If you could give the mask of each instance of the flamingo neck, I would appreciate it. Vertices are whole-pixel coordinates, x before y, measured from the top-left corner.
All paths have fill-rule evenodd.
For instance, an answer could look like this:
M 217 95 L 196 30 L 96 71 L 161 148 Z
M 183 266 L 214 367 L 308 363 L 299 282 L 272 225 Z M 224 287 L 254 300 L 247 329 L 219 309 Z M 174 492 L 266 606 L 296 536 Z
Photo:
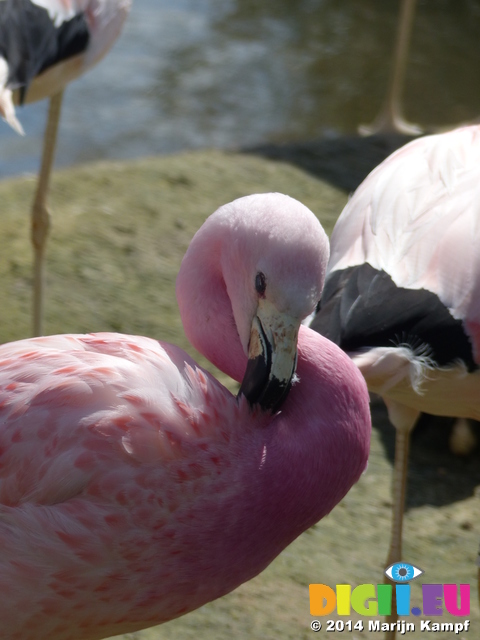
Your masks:
M 258 481 L 262 486 L 247 503 L 249 509 L 257 499 L 261 513 L 272 507 L 272 523 L 276 521 L 273 512 L 277 507 L 290 513 L 275 529 L 280 544 L 285 545 L 285 538 L 294 538 L 302 531 L 328 513 L 358 479 L 367 463 L 370 435 L 370 416 L 365 382 L 356 366 L 338 347 L 314 331 L 302 326 L 299 333 L 297 373 L 299 381 L 294 384 L 279 413 L 255 430 L 259 452 L 257 463 Z M 247 362 L 237 328 L 221 265 L 222 252 L 230 248 L 225 245 L 225 226 L 204 225 L 191 243 L 182 263 L 177 280 L 176 292 L 185 332 L 192 345 L 221 370 L 238 381 L 242 380 Z M 263 500 L 263 496 L 269 496 L 267 505 Z M 265 464 L 260 462 L 265 451 Z M 277 504 L 270 496 L 278 496 Z M 288 531 L 280 531 L 285 523 Z
M 191 344 L 214 365 L 239 383 L 243 378 L 247 363 L 247 357 L 243 350 L 237 330 L 230 300 L 222 273 L 220 260 L 221 238 L 205 237 L 205 230 L 201 229 L 195 236 L 183 260 L 176 282 L 176 294 L 185 333 Z

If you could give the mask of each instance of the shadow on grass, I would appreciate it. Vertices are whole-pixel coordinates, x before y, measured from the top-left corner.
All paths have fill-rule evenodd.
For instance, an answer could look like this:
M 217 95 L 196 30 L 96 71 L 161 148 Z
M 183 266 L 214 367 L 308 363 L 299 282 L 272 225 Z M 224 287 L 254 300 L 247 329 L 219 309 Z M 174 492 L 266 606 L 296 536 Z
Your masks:
M 407 509 L 425 505 L 442 506 L 471 497 L 480 483 L 480 447 L 477 446 L 469 456 L 456 456 L 450 450 L 448 442 L 455 419 L 422 414 L 418 423 L 412 433 L 410 451 L 407 496 Z M 386 455 L 393 468 L 395 436 L 395 432 L 388 420 L 386 409 L 381 400 L 374 399 L 371 405 L 373 426 L 379 433 Z M 480 437 L 479 425 L 474 423 L 475 434 Z
M 243 152 L 261 156 L 266 158 L 290 163 L 342 190 L 349 192 L 354 191 L 367 175 L 391 153 L 414 138 L 398 134 L 379 134 L 366 137 L 355 135 L 324 138 L 308 141 L 301 141 L 278 144 L 270 143 L 243 149 Z

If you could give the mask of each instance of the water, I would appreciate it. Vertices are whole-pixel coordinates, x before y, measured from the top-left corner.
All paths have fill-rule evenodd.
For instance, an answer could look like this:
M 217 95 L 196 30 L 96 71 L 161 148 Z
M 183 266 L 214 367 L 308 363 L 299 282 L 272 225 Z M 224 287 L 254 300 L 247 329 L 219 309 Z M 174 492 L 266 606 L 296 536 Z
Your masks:
M 359 124 L 372 121 L 380 108 L 386 89 L 399 7 L 398 0 L 277 0 L 273 2 L 254 0 L 136 0 L 123 34 L 105 60 L 66 90 L 56 166 L 107 158 L 126 158 L 206 147 L 236 148 L 268 142 L 300 140 L 354 133 Z M 471 120 L 480 117 L 480 2 L 476 0 L 418 0 L 405 87 L 404 112 L 409 120 L 432 126 Z M 47 106 L 46 102 L 24 107 L 18 113 L 28 137 L 22 139 L 0 121 L 0 177 L 37 171 Z

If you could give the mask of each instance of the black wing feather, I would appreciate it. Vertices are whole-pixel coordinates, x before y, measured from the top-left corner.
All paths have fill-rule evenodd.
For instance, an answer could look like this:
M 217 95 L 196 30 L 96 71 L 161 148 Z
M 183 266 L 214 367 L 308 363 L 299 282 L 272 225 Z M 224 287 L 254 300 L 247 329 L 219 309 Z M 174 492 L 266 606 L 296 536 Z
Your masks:
M 0 4 L 0 55 L 8 62 L 9 72 L 7 86 L 13 89 L 20 88 L 20 101 L 23 102 L 30 82 L 47 68 L 77 54 L 84 52 L 88 46 L 90 35 L 87 22 L 83 14 L 79 14 L 57 27 L 52 21 L 46 9 L 34 4 L 29 0 L 2 0 Z
M 464 362 L 470 372 L 478 368 L 473 358 L 471 343 L 464 330 L 462 321 L 454 318 L 446 307 L 435 294 L 425 289 L 411 289 L 398 287 L 386 272 L 373 268 L 369 263 L 364 264 L 333 272 L 328 276 L 322 297 L 311 327 L 334 342 L 347 352 L 353 352 L 363 348 L 407 344 L 414 350 L 421 348 L 440 366 L 446 366 L 460 360 Z

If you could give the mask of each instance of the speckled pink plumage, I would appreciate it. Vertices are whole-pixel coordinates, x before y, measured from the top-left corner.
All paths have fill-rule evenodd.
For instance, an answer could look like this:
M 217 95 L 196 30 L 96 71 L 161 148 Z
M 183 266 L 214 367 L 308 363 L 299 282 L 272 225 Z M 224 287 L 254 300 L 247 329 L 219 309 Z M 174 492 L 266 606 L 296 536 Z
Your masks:
M 106 333 L 25 340 L 0 347 L 0 615 L 2 640 L 93 640 L 143 628 L 174 618 L 226 593 L 261 571 L 297 536 L 329 512 L 357 480 L 366 465 L 370 428 L 367 389 L 356 367 L 337 347 L 309 329 L 301 326 L 298 345 L 298 378 L 280 412 L 273 416 L 251 408 L 243 396 L 237 399 L 179 348 L 146 338 Z M 210 217 L 187 252 L 178 281 L 178 296 L 188 337 L 209 356 L 208 335 L 216 337 L 215 363 L 240 379 L 246 366 L 245 335 L 236 317 L 248 317 L 251 294 L 245 285 L 259 260 L 268 271 L 276 303 L 303 316 L 310 312 L 322 285 L 328 249 L 322 229 L 308 210 L 285 196 L 269 195 L 241 199 Z M 250 235 L 252 250 L 242 248 Z M 244 296 L 244 310 L 236 303 Z

